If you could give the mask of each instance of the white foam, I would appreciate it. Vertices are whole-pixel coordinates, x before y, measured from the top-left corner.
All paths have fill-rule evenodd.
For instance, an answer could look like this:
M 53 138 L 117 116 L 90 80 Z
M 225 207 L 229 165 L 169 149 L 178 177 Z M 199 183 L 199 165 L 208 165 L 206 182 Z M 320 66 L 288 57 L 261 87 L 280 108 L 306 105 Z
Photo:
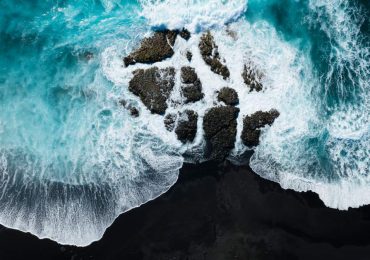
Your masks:
M 331 41 L 332 46 L 329 62 L 330 68 L 327 74 L 316 80 L 308 73 L 314 69 L 308 67 L 301 81 L 304 85 L 311 80 L 325 88 L 326 94 L 336 88 L 339 100 L 339 104 L 330 107 L 327 103 L 327 97 L 322 95 L 316 95 L 317 91 L 307 92 L 302 96 L 298 92 L 298 104 L 290 103 L 286 108 L 292 110 L 291 117 L 287 117 L 288 111 L 283 109 L 281 115 L 269 132 L 265 135 L 251 160 L 251 166 L 257 173 L 266 178 L 280 183 L 282 187 L 302 191 L 310 190 L 316 192 L 327 206 L 340 209 L 347 209 L 351 207 L 358 207 L 369 203 L 370 180 L 369 173 L 370 158 L 369 117 L 369 84 L 367 79 L 369 74 L 369 51 L 368 46 L 364 46 L 359 30 L 361 17 L 358 9 L 351 7 L 349 1 L 343 0 L 333 1 L 323 0 L 308 2 L 311 10 L 310 22 L 318 25 Z M 323 107 L 328 109 L 329 116 L 314 109 Z M 350 104 L 345 98 L 353 94 L 355 105 Z M 309 64 L 309 60 L 303 60 L 301 64 Z M 306 98 L 312 96 L 311 102 Z M 344 80 L 347 75 L 349 80 Z
M 244 13 L 247 7 L 247 0 L 228 0 L 224 1 L 214 0 L 186 0 L 182 1 L 160 0 L 140 0 L 143 8 L 142 14 L 148 21 L 151 26 L 158 27 L 165 27 L 171 29 L 179 29 L 186 28 L 192 32 L 198 32 L 215 27 L 219 27 L 236 20 Z

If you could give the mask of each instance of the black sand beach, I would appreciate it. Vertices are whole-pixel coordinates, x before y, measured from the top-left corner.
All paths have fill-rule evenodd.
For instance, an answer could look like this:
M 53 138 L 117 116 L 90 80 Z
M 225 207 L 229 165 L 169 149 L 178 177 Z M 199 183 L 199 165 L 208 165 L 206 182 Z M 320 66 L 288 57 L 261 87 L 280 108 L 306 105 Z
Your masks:
M 182 169 L 179 181 L 166 194 L 151 202 L 120 216 L 108 230 L 102 239 L 85 248 L 62 246 L 49 240 L 40 240 L 29 234 L 3 228 L 0 232 L 0 260 L 27 259 L 46 259 L 50 260 L 65 259 L 122 259 L 126 260 L 155 259 L 195 259 L 332 259 L 370 259 L 370 206 L 343 211 L 326 208 L 314 193 L 299 193 L 281 189 L 279 185 L 262 179 L 251 171 L 248 167 L 238 167 L 230 165 L 217 166 L 214 162 L 201 165 L 187 165 Z

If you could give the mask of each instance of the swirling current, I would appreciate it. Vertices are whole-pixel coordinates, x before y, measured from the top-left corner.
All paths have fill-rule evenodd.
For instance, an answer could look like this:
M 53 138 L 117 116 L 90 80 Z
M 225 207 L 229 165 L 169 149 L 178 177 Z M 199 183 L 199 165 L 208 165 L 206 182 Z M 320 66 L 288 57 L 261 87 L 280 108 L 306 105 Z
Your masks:
M 122 58 L 135 48 L 142 38 L 152 32 L 153 28 L 187 29 L 193 34 L 189 42 L 179 39 L 174 46 L 175 56 L 157 64 L 158 67 L 170 65 L 178 69 L 185 63 L 181 50 L 190 49 L 194 55 L 192 62 L 203 84 L 205 95 L 204 102 L 187 105 L 180 109 L 191 108 L 199 113 L 198 126 L 206 109 L 214 103 L 214 92 L 226 84 L 222 78 L 208 71 L 200 57 L 198 45 L 200 35 L 210 29 L 231 72 L 227 85 L 238 91 L 240 101 L 236 144 L 229 159 L 238 163 L 249 163 L 253 170 L 262 177 L 278 182 L 282 187 L 302 191 L 315 191 L 327 206 L 340 209 L 370 204 L 370 5 L 368 0 L 221 0 L 45 0 L 25 1 L 0 0 L 0 224 L 65 244 L 84 246 L 99 239 L 117 216 L 163 194 L 176 182 L 180 169 L 185 161 L 202 160 L 203 138 L 200 130 L 192 144 L 181 144 L 174 134 L 165 130 L 161 116 L 151 114 L 127 88 L 133 69 L 149 67 L 146 65 L 136 65 L 129 69 L 123 66 Z M 247 149 L 240 140 L 243 116 L 271 108 L 279 109 L 280 115 L 273 125 L 263 129 L 260 143 L 249 162 L 243 161 L 243 154 Z M 251 94 L 243 84 L 240 73 L 247 61 L 251 61 L 263 71 L 265 91 Z M 119 103 L 124 98 L 139 108 L 140 116 L 134 119 Z M 176 86 L 172 96 L 177 100 Z M 230 31 L 235 32 L 235 37 L 230 37 Z

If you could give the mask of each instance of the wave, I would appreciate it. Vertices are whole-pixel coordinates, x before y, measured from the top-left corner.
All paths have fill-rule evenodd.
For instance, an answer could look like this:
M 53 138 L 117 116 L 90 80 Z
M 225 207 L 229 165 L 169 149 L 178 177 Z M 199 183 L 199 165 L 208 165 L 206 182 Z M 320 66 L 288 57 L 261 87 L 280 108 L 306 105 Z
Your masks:
M 199 32 L 207 29 L 224 26 L 224 25 L 237 20 L 243 15 L 247 7 L 247 0 L 228 0 L 224 1 L 212 0 L 188 0 L 182 1 L 160 0 L 139 0 L 143 8 L 141 13 L 148 21 L 149 24 L 154 27 L 164 27 L 170 29 L 186 28 L 192 32 Z
M 251 167 L 263 177 L 279 182 L 282 187 L 302 191 L 310 190 L 316 192 L 327 206 L 340 209 L 347 209 L 351 207 L 358 207 L 369 203 L 368 195 L 370 190 L 368 168 L 370 164 L 369 157 L 369 84 L 368 79 L 370 62 L 368 41 L 367 36 L 362 34 L 360 29 L 363 22 L 363 11 L 358 7 L 349 1 L 309 1 L 310 14 L 306 19 L 319 33 L 323 33 L 326 45 L 322 47 L 322 57 L 320 62 L 324 64 L 322 71 L 315 71 L 317 83 L 320 88 L 313 89 L 311 96 L 317 101 L 311 104 L 319 109 L 313 117 L 303 114 L 308 125 L 306 129 L 295 136 L 291 137 L 284 132 L 292 129 L 283 128 L 274 134 L 272 138 L 265 139 L 262 146 L 258 147 L 255 154 L 251 160 Z

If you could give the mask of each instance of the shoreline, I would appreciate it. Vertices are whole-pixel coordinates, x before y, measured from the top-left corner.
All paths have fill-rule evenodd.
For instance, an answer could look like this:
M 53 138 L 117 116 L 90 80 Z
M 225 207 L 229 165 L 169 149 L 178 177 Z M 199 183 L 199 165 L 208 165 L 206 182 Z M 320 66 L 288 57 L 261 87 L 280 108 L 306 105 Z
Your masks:
M 263 179 L 254 173 L 246 166 L 234 166 L 227 162 L 222 165 L 212 162 L 196 165 L 185 164 L 180 173 L 178 181 L 169 191 L 158 198 L 119 216 L 107 230 L 101 240 L 83 248 L 63 246 L 47 239 L 40 240 L 32 235 L 1 227 L 0 232 L 0 258 L 5 260 L 30 258 L 45 259 L 211 259 L 322 259 L 326 258 L 345 259 L 349 257 L 361 259 L 370 253 L 370 206 L 342 211 L 325 207 L 317 195 L 311 192 L 301 193 L 283 189 L 276 183 Z

